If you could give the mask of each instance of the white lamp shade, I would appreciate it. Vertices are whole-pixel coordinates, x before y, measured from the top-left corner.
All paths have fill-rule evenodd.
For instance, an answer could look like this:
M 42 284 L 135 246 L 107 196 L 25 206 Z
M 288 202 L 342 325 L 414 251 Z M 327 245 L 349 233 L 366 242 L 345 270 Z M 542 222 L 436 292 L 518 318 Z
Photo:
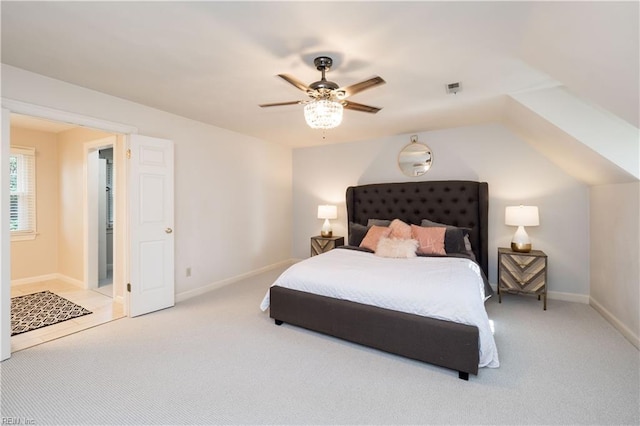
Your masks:
M 337 206 L 333 205 L 320 205 L 318 206 L 317 215 L 318 219 L 336 219 L 337 217 Z
M 521 205 L 519 206 L 508 206 L 505 210 L 505 224 L 511 226 L 539 226 L 539 214 L 537 206 L 527 206 Z

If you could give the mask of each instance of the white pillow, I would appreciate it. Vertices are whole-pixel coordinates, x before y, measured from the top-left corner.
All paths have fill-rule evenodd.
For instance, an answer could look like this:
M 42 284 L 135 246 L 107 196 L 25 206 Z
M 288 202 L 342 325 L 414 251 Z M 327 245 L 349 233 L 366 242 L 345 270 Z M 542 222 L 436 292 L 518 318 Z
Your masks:
M 374 254 L 381 257 L 394 258 L 407 258 L 416 257 L 416 251 L 418 247 L 418 241 L 413 239 L 402 239 L 381 237 L 379 241 Z

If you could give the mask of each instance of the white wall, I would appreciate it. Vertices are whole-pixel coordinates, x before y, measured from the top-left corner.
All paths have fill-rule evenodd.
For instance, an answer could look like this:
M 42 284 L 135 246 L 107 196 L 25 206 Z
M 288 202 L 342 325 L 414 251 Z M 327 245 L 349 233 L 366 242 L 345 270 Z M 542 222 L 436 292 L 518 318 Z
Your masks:
M 640 347 L 640 183 L 634 183 L 596 186 L 591 188 L 591 204 L 590 232 L 591 240 L 591 304 L 621 331 L 636 347 Z
M 176 262 L 176 293 L 186 293 L 290 259 L 291 250 L 291 150 L 283 146 L 266 142 L 49 78 L 2 64 L 2 97 L 137 127 L 140 134 L 173 140 L 175 144 Z M 186 277 L 186 267 L 192 268 L 192 277 Z
M 499 124 L 493 124 L 419 133 L 419 141 L 428 145 L 432 149 L 434 161 L 431 170 L 418 180 L 443 180 L 452 179 L 485 181 L 489 183 L 490 202 L 489 211 L 489 278 L 491 283 L 496 284 L 497 247 L 509 246 L 515 228 L 504 225 L 504 207 L 508 205 L 529 204 L 540 206 L 540 227 L 527 227 L 534 249 L 544 250 L 549 257 L 549 289 L 552 297 L 587 302 L 589 290 L 589 190 L 586 185 L 567 175 L 524 141 Z M 319 234 L 322 222 L 316 218 L 317 204 L 334 203 L 339 205 L 339 219 L 332 221 L 334 235 L 346 235 L 346 210 L 344 199 L 346 188 L 351 185 L 384 182 L 397 182 L 414 180 L 403 175 L 397 165 L 397 154 L 409 141 L 410 134 L 361 142 L 295 149 L 293 155 L 293 209 L 294 213 L 293 250 L 294 257 L 305 258 L 309 256 L 309 237 Z

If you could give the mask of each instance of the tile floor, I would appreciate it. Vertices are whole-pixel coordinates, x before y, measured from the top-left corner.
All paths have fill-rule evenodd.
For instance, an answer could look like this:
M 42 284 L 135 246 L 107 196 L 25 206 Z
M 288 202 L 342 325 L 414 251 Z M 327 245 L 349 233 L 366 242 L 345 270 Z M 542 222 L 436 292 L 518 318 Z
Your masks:
M 19 296 L 48 290 L 77 304 L 91 311 L 92 314 L 76 318 L 11 337 L 11 350 L 14 352 L 65 336 L 86 329 L 121 318 L 125 316 L 122 304 L 115 302 L 112 298 L 91 290 L 84 289 L 60 280 L 49 280 L 41 282 L 11 286 L 11 297 Z

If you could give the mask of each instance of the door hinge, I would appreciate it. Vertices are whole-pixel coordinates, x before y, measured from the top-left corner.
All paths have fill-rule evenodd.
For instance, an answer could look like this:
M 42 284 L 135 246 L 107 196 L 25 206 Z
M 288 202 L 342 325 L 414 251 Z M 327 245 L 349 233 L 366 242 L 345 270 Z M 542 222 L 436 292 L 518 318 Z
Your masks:
M 131 159 L 131 149 L 127 149 L 126 153 L 127 159 Z
M 131 284 L 129 283 L 127 283 L 127 292 L 131 292 Z

